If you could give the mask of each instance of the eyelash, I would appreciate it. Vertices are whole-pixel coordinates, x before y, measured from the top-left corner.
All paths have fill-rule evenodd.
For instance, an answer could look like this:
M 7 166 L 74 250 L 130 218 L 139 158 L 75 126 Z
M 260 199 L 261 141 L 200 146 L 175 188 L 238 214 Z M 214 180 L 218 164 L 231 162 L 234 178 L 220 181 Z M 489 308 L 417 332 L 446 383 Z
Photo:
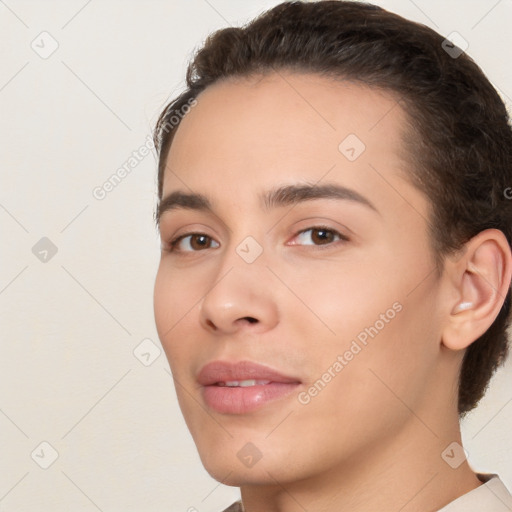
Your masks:
M 335 242 L 348 242 L 350 239 L 338 231 L 326 226 L 313 226 L 294 233 L 294 238 L 309 231 L 326 231 L 331 233 L 340 239 L 324 244 L 306 244 L 307 245 L 311 245 L 321 250 L 330 248 L 337 243 Z M 180 241 L 188 237 L 195 236 L 204 236 L 211 240 L 214 239 L 203 233 L 197 232 L 192 232 L 190 233 L 186 233 L 175 238 L 168 243 L 165 250 L 171 253 L 193 253 L 202 252 L 201 250 L 183 251 L 176 248 Z M 303 246 L 304 244 L 291 244 L 296 245 Z

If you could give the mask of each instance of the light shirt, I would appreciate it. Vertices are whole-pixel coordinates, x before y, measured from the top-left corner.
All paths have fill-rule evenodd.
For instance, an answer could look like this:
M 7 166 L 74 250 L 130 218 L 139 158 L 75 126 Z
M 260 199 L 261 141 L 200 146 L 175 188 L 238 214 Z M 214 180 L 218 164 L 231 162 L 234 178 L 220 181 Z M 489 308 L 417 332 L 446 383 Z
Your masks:
M 477 473 L 477 477 L 484 483 L 478 487 L 459 497 L 438 511 L 441 512 L 512 512 L 512 495 L 497 474 L 485 474 Z
M 492 474 L 476 473 L 477 477 L 484 483 L 478 487 L 459 497 L 438 511 L 439 512 L 512 512 L 512 495 L 497 474 Z M 224 512 L 244 512 L 240 500 L 223 511 Z

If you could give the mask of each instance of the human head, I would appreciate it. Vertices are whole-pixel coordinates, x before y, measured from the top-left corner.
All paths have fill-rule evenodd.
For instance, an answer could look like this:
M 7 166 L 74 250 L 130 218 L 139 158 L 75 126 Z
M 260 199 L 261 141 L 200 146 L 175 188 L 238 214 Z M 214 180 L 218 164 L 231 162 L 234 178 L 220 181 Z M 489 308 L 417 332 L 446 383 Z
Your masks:
M 512 137 L 505 106 L 497 93 L 476 64 L 464 53 L 455 58 L 446 51 L 442 36 L 425 26 L 407 20 L 373 5 L 335 0 L 312 3 L 286 2 L 266 12 L 243 28 L 226 28 L 211 35 L 192 61 L 187 72 L 187 89 L 164 109 L 155 128 L 155 144 L 159 150 L 158 191 L 161 200 L 167 156 L 179 123 L 169 121 L 182 116 L 183 109 L 210 86 L 227 79 L 248 77 L 267 72 L 286 70 L 302 71 L 362 84 L 391 93 L 408 115 L 409 130 L 403 142 L 410 163 L 410 181 L 427 196 L 431 204 L 429 231 L 438 271 L 442 271 L 445 258 L 461 250 L 466 242 L 483 230 L 493 228 L 501 230 L 512 245 L 512 202 L 503 194 L 512 181 Z M 492 374 L 507 356 L 507 326 L 510 322 L 511 294 L 509 289 L 499 315 L 489 329 L 466 349 L 459 379 L 458 412 L 462 416 L 475 407 L 484 394 Z

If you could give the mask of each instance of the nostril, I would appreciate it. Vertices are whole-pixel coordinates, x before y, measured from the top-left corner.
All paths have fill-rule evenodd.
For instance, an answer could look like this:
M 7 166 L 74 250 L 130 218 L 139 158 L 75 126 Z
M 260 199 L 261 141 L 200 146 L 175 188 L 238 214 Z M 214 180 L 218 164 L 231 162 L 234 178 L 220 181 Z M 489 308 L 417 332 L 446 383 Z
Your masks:
M 250 323 L 254 323 L 258 322 L 258 320 L 252 317 L 243 317 Z

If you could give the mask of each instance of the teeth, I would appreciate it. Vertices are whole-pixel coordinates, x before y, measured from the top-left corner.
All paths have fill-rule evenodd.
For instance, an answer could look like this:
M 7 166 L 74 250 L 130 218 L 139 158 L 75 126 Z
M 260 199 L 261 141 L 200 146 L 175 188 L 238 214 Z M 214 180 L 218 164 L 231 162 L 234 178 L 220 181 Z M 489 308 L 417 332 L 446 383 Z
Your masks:
M 249 387 L 257 385 L 265 385 L 270 383 L 270 381 L 266 380 L 245 380 L 241 381 L 233 381 L 219 382 L 218 384 L 219 386 L 236 387 Z

